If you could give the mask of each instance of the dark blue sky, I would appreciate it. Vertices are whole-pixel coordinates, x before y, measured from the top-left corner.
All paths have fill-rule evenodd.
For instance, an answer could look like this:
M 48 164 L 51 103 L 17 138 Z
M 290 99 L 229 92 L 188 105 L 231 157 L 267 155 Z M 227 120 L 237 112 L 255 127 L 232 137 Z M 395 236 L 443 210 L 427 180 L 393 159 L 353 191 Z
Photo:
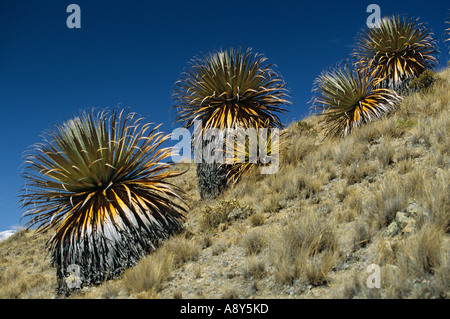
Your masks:
M 366 9 L 371 2 L 380 5 L 382 16 L 397 14 L 419 17 L 433 30 L 441 48 L 440 64 L 445 65 L 448 57 L 442 43 L 442 36 L 449 7 L 447 0 L 409 1 L 358 1 L 242 0 L 216 1 L 212 0 L 156 1 L 86 1 L 76 0 L 40 1 L 0 0 L 0 153 L 0 231 L 19 225 L 22 212 L 17 203 L 18 192 L 24 182 L 20 176 L 23 153 L 31 145 L 40 141 L 40 134 L 84 109 L 113 107 L 119 104 L 143 115 L 149 123 L 164 123 L 162 130 L 172 132 L 171 97 L 172 86 L 190 59 L 199 53 L 232 46 L 245 48 L 252 47 L 254 51 L 265 54 L 283 76 L 291 92 L 293 104 L 284 120 L 285 125 L 307 115 L 313 80 L 321 71 L 348 56 L 356 35 L 365 24 L 368 16 Z M 81 7 L 81 29 L 68 29 L 66 8 L 73 2 Z

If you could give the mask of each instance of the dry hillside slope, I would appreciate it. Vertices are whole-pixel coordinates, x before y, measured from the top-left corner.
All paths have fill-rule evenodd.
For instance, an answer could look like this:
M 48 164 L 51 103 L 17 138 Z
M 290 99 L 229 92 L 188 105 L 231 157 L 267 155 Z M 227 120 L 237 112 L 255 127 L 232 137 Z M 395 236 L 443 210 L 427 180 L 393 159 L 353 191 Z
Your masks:
M 217 198 L 208 202 L 199 201 L 194 168 L 193 164 L 178 164 L 176 169 L 190 169 L 176 181 L 185 192 L 190 209 L 183 232 L 162 244 L 158 250 L 144 258 L 134 267 L 125 271 L 121 278 L 108 281 L 97 287 L 86 287 L 69 298 L 450 298 L 450 162 L 449 158 L 450 144 L 450 69 L 439 73 L 440 80 L 428 91 L 407 96 L 397 110 L 387 117 L 356 130 L 347 138 L 338 140 L 324 139 L 315 116 L 290 125 L 286 130 L 286 148 L 277 174 L 264 176 L 257 174 L 249 176 Z M 22 230 L 0 244 L 0 298 L 53 298 L 56 281 L 55 271 L 50 266 L 43 244 L 50 235 L 35 237 L 32 231 Z M 380 288 L 370 288 L 367 283 L 371 263 L 380 266 Z

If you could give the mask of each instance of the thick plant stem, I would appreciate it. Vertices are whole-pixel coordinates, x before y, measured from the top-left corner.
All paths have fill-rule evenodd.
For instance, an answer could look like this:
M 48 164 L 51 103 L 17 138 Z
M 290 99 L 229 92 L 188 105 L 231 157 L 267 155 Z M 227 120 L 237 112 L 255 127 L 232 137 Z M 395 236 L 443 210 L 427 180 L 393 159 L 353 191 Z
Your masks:
M 203 162 L 196 165 L 197 170 L 198 186 L 201 199 L 209 199 L 214 198 L 220 195 L 227 187 L 227 173 L 228 171 L 226 166 L 223 166 L 219 163 L 207 163 Z

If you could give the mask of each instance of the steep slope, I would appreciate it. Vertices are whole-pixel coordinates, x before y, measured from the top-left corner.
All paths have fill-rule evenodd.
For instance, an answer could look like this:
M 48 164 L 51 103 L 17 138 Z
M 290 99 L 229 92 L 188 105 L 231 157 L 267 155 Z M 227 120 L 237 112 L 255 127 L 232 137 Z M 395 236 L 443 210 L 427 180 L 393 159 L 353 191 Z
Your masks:
M 439 73 L 440 80 L 429 90 L 406 97 L 396 112 L 383 119 L 356 130 L 348 138 L 339 140 L 324 139 L 320 131 L 317 118 L 313 116 L 292 124 L 286 130 L 286 149 L 277 174 L 263 176 L 256 174 L 248 177 L 216 199 L 206 202 L 200 201 L 197 190 L 194 164 L 179 164 L 177 169 L 190 169 L 176 182 L 186 193 L 190 210 L 183 232 L 162 244 L 158 250 L 146 257 L 116 280 L 111 280 L 97 287 L 87 287 L 70 297 L 75 298 L 408 298 L 437 298 L 450 296 L 450 159 L 450 128 L 450 69 Z M 55 283 L 54 270 L 50 268 L 44 250 L 45 238 L 34 238 L 32 232 L 21 231 L 0 244 L 0 296 L 8 298 L 36 298 L 52 296 Z M 379 289 L 376 275 L 379 269 Z

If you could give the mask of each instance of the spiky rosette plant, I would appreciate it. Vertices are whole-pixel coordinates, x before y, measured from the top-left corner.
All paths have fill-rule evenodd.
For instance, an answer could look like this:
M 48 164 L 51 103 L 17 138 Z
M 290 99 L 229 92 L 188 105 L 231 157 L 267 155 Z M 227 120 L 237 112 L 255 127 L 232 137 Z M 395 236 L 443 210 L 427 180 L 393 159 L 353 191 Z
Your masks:
M 191 128 L 198 120 L 201 124 L 201 133 L 194 137 L 200 139 L 203 146 L 208 145 L 201 136 L 210 129 L 216 129 L 260 127 L 283 127 L 278 115 L 286 111 L 285 106 L 288 102 L 288 97 L 284 82 L 279 74 L 273 70 L 271 65 L 265 63 L 267 59 L 262 55 L 254 53 L 249 49 L 245 52 L 233 49 L 228 49 L 210 53 L 202 56 L 195 57 L 176 83 L 174 91 L 174 98 L 176 102 L 173 108 L 177 114 L 175 123 L 182 123 L 184 127 Z M 208 163 L 203 161 L 197 164 L 200 194 L 209 197 L 216 197 L 226 186 L 227 166 L 220 165 L 223 163 Z
M 394 89 L 401 93 L 405 92 L 408 84 L 411 80 L 417 77 L 424 71 L 428 69 L 434 69 L 437 62 L 436 55 L 438 51 L 437 47 L 437 43 L 429 29 L 422 23 L 415 19 L 397 16 L 382 18 L 377 25 L 371 28 L 364 28 L 357 39 L 353 53 L 357 66 L 362 69 L 369 68 L 375 77 L 386 79 L 380 83 L 381 86 Z
M 321 123 L 326 131 L 326 135 L 345 137 L 355 128 L 379 118 L 394 109 L 396 105 L 400 100 L 400 96 L 393 90 L 377 86 L 382 79 L 375 78 L 374 75 L 362 70 L 355 70 L 346 65 L 325 70 L 315 81 L 314 88 L 316 95 L 313 100 L 313 107 L 320 112 L 321 119 Z
M 97 284 L 108 278 L 114 278 L 127 268 L 133 265 L 148 252 L 156 248 L 158 241 L 165 239 L 179 229 L 186 210 L 178 188 L 170 183 L 169 179 L 178 176 L 178 172 L 168 170 L 170 163 L 164 162 L 171 154 L 171 149 L 159 147 L 169 137 L 157 131 L 158 126 L 151 129 L 150 124 L 142 124 L 142 120 L 134 113 L 113 110 L 113 112 L 83 113 L 50 131 L 42 143 L 36 145 L 26 157 L 24 175 L 26 181 L 21 194 L 22 205 L 26 210 L 24 217 L 29 219 L 27 227 L 37 226 L 37 232 L 53 231 L 53 235 L 47 243 L 51 256 L 52 265 L 57 269 L 58 292 L 64 293 L 84 285 Z M 66 278 L 77 268 L 78 284 L 74 287 L 67 284 Z

